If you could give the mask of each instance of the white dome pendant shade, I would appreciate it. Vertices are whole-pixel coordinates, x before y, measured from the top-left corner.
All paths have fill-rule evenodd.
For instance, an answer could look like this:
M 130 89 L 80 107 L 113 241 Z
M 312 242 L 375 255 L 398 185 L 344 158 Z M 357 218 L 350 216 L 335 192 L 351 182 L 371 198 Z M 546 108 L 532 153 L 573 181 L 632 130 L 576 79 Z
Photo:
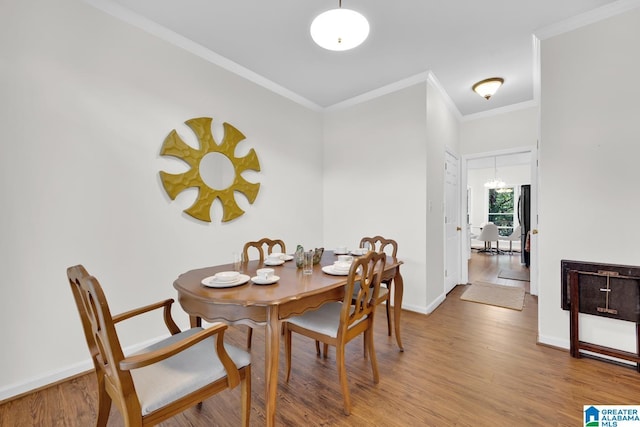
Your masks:
M 327 11 L 317 16 L 313 21 L 310 28 L 310 34 L 315 43 L 326 49 L 336 51 L 342 51 L 351 49 L 356 47 L 367 39 L 369 32 L 369 24 L 366 18 L 361 14 L 355 11 L 348 9 L 344 9 L 340 8 Z

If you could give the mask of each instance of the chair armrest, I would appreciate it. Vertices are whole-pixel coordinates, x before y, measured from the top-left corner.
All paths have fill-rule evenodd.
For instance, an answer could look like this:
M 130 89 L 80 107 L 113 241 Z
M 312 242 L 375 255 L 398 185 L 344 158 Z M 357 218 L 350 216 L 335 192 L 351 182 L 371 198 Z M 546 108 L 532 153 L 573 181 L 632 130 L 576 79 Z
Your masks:
M 120 370 L 130 370 L 144 367 L 168 358 L 216 334 L 216 348 L 218 356 L 227 373 L 229 388 L 233 388 L 240 383 L 240 378 L 238 370 L 231 358 L 226 351 L 224 347 L 224 331 L 229 327 L 225 324 L 221 323 L 205 329 L 189 337 L 160 349 L 140 354 L 133 355 L 125 358 L 120 361 L 119 366 Z
M 142 314 L 164 307 L 164 321 L 171 334 L 174 335 L 181 332 L 179 328 L 172 318 L 171 313 L 171 307 L 174 301 L 172 298 L 159 302 L 134 309 L 117 315 L 113 316 L 113 320 L 114 324 L 133 317 Z

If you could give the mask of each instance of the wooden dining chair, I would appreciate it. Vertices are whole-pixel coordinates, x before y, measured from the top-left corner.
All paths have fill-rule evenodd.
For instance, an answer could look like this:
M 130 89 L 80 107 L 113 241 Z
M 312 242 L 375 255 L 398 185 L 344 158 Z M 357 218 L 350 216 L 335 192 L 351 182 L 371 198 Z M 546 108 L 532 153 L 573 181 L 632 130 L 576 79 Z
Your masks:
M 264 262 L 266 256 L 274 252 L 274 247 L 279 247 L 281 253 L 286 253 L 286 248 L 285 244 L 282 240 L 278 239 L 274 240 L 267 238 L 263 238 L 257 241 L 251 241 L 244 244 L 243 251 L 243 259 L 248 261 L 250 253 L 254 251 L 250 249 L 253 249 L 257 250 L 259 257 L 259 262 Z
M 286 364 L 286 379 L 288 383 L 291 372 L 292 332 L 300 334 L 322 343 L 336 347 L 336 362 L 344 403 L 344 414 L 349 415 L 351 408 L 350 396 L 346 373 L 345 352 L 345 346 L 349 342 L 363 333 L 365 345 L 372 367 L 374 383 L 379 383 L 379 375 L 373 337 L 373 320 L 380 286 L 380 282 L 385 266 L 386 257 L 384 253 L 370 252 L 368 254 L 357 258 L 353 261 L 348 275 L 344 299 L 340 302 L 329 302 L 312 311 L 290 318 L 284 323 Z M 356 281 L 361 281 L 363 285 L 352 302 L 354 288 Z
M 82 265 L 67 268 L 68 278 L 80 316 L 86 339 L 96 372 L 98 389 L 98 406 L 96 426 L 106 426 L 113 400 L 124 418 L 124 426 L 149 426 L 157 424 L 197 404 L 223 390 L 241 386 L 241 417 L 243 426 L 249 426 L 251 403 L 251 371 L 250 356 L 246 351 L 224 344 L 224 332 L 228 327 L 223 324 L 217 324 L 205 329 L 198 327 L 181 332 L 171 316 L 172 298 L 112 316 L 103 289 L 96 278 L 89 275 Z M 115 326 L 122 321 L 162 308 L 164 323 L 172 335 L 125 358 Z
M 274 240 L 267 238 L 263 238 L 257 241 L 251 241 L 244 244 L 242 255 L 244 261 L 248 261 L 250 253 L 251 252 L 257 251 L 259 256 L 258 260 L 260 264 L 265 261 L 266 256 L 274 252 L 274 248 L 279 247 L 281 253 L 286 253 L 286 247 L 284 241 L 279 239 Z M 252 344 L 252 338 L 253 328 L 249 326 L 247 336 L 247 348 L 250 349 Z
M 381 282 L 381 287 L 378 299 L 378 304 L 385 303 L 388 329 L 388 336 L 391 336 L 392 332 L 391 314 L 390 305 L 390 299 L 395 272 L 391 271 L 382 277 Z M 370 249 L 377 252 L 384 252 L 394 258 L 397 258 L 398 245 L 396 241 L 391 239 L 387 239 L 379 235 L 372 237 L 363 237 L 360 242 L 360 247 L 363 247 L 365 243 L 370 243 Z

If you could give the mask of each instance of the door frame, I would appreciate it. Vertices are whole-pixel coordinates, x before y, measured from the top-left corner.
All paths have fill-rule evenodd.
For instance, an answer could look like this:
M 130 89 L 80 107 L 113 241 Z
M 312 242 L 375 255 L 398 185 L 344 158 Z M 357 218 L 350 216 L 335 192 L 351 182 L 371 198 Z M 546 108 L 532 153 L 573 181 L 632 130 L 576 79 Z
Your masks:
M 531 165 L 531 230 L 537 234 L 538 205 L 537 201 L 538 187 L 538 153 L 537 146 L 528 146 L 526 147 L 520 147 L 462 155 L 460 167 L 460 178 L 459 182 L 460 194 L 460 218 L 465 218 L 465 223 L 462 227 L 462 232 L 461 245 L 466 245 L 470 238 L 469 230 L 466 223 L 467 203 L 468 169 L 468 161 L 474 159 L 522 153 L 529 153 Z M 530 267 L 530 292 L 533 296 L 538 294 L 538 258 L 536 241 L 536 237 L 533 233 L 531 236 Z M 469 278 L 468 273 L 467 250 L 460 251 L 461 262 L 460 277 L 463 283 L 468 283 Z
M 448 250 L 447 241 L 446 220 L 447 208 L 446 204 L 447 196 L 446 169 L 445 169 L 444 186 L 444 212 L 445 220 L 443 226 L 443 230 L 444 264 L 443 268 L 445 273 L 444 277 L 443 290 L 445 295 L 453 289 L 454 287 L 462 282 L 462 273 L 463 261 L 467 260 L 463 256 L 463 234 L 459 232 L 455 234 L 457 241 L 454 243 L 456 252 L 453 258 L 454 262 L 458 264 L 457 269 L 457 275 L 456 282 L 449 290 L 447 282 L 448 261 Z M 457 175 L 457 188 L 454 189 L 454 195 L 458 200 L 458 208 L 455 220 L 458 228 L 463 228 L 461 224 L 462 221 L 460 195 L 462 186 L 461 183 L 461 156 L 449 148 L 445 148 L 445 167 L 447 163 L 447 154 L 455 159 L 455 164 Z M 465 261 L 464 266 L 468 267 Z

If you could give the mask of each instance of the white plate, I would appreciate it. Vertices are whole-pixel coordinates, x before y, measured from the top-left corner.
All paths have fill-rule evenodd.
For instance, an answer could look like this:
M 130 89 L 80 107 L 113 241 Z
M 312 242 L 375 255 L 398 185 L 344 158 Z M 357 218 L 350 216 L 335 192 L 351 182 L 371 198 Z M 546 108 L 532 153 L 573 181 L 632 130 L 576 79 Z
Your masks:
M 289 261 L 294 259 L 294 256 L 292 255 L 285 255 L 284 257 L 284 261 Z
M 211 276 L 204 278 L 201 282 L 204 286 L 212 288 L 226 288 L 238 286 L 242 285 L 248 282 L 250 278 L 248 275 L 240 274 L 238 278 L 234 281 L 230 282 L 219 282 L 215 280 L 215 276 Z
M 322 271 L 326 273 L 331 275 L 342 276 L 347 276 L 349 273 L 349 271 L 335 271 L 332 265 L 327 265 L 329 266 L 324 266 L 322 267 Z
M 276 266 L 284 264 L 285 261 L 281 259 L 279 260 L 272 260 L 268 259 L 264 261 L 264 265 L 272 266 Z
M 332 252 L 336 255 L 345 255 L 349 254 L 349 251 L 347 250 L 345 251 L 341 251 L 336 249 Z
M 353 251 L 351 251 L 350 254 L 354 256 L 362 256 L 367 254 L 367 252 L 361 253 L 359 251 L 355 250 Z
M 266 280 L 262 278 L 259 276 L 255 276 L 251 278 L 252 282 L 259 285 L 268 285 L 276 283 L 280 278 L 279 276 L 273 275 L 270 279 Z

